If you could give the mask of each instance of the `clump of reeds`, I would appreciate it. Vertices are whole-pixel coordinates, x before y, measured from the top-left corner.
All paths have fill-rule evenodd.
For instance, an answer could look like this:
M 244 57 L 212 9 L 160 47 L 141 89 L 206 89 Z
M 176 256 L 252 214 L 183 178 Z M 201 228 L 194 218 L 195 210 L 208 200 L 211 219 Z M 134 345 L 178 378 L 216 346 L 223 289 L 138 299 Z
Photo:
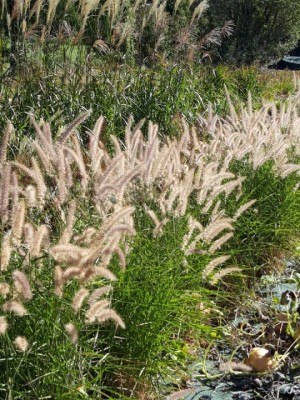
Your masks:
M 20 42 L 24 44 L 31 41 L 44 43 L 50 39 L 56 38 L 59 43 L 71 41 L 75 44 L 85 40 L 85 31 L 88 25 L 92 25 L 93 39 L 93 47 L 103 54 L 132 48 L 132 56 L 137 53 L 139 61 L 146 58 L 155 60 L 160 53 L 161 59 L 179 57 L 186 58 L 190 60 L 204 57 L 210 57 L 213 53 L 212 49 L 221 44 L 222 40 L 231 35 L 233 31 L 233 21 L 227 21 L 223 27 L 214 29 L 202 37 L 199 37 L 198 21 L 209 7 L 209 1 L 202 0 L 196 7 L 193 0 L 188 3 L 176 1 L 171 10 L 166 1 L 153 1 L 151 5 L 144 1 L 136 0 L 132 5 L 125 1 L 111 1 L 89 0 L 67 1 L 62 4 L 59 0 L 38 0 L 34 2 L 26 1 L 9 2 L 4 0 L 0 9 L 0 18 L 10 35 L 12 42 L 12 50 Z M 173 26 L 180 23 L 179 32 L 173 32 Z M 181 9 L 187 17 L 183 19 L 179 17 Z M 18 55 L 16 51 L 13 56 L 17 59 Z M 173 41 L 176 46 L 170 46 Z M 45 53 L 49 50 L 44 48 Z

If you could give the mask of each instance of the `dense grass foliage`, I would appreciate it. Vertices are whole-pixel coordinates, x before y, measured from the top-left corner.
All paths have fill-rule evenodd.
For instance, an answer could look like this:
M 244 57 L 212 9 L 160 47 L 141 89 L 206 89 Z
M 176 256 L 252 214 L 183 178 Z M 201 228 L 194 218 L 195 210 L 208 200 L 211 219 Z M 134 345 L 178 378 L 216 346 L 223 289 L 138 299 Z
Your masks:
M 248 285 L 268 270 L 282 270 L 286 258 L 292 256 L 299 236 L 299 167 L 300 141 L 297 129 L 299 121 L 299 95 L 291 95 L 284 101 L 259 106 L 259 101 L 239 89 L 245 98 L 237 105 L 238 87 L 232 83 L 221 98 L 224 105 L 221 117 L 210 106 L 206 116 L 200 116 L 194 127 L 183 120 L 176 121 L 177 131 L 169 130 L 172 125 L 166 119 L 161 133 L 153 123 L 135 126 L 131 118 L 124 133 L 108 137 L 104 118 L 98 119 L 94 127 L 80 136 L 77 129 L 90 123 L 86 111 L 64 128 L 63 120 L 53 121 L 54 129 L 46 122 L 36 122 L 31 116 L 31 141 L 26 143 L 26 152 L 19 147 L 24 141 L 23 135 L 8 122 L 5 128 L 0 149 L 1 169 L 0 189 L 1 237 L 1 292 L 0 347 L 2 368 L 1 387 L 6 398 L 85 398 L 160 398 L 160 381 L 175 381 L 185 376 L 187 362 L 193 358 L 198 344 L 205 347 L 216 338 L 224 338 L 222 326 L 233 307 L 247 299 Z M 267 85 L 292 90 L 290 79 Z M 249 70 L 230 72 L 225 68 L 226 76 L 248 77 Z M 169 70 L 169 87 L 175 89 L 172 77 L 182 71 Z M 153 78 L 144 84 L 140 77 L 140 88 L 157 84 Z M 161 109 L 149 106 L 158 116 Z M 258 77 L 263 89 L 264 77 Z M 120 87 L 126 88 L 126 82 L 119 82 Z
M 43 69 L 39 71 L 31 70 L 20 71 L 13 79 L 8 77 L 0 82 L 1 91 L 0 104 L 0 125 L 3 129 L 7 118 L 12 121 L 16 129 L 17 144 L 31 135 L 29 115 L 31 113 L 47 121 L 53 121 L 54 127 L 58 129 L 68 123 L 84 110 L 92 110 L 92 116 L 86 123 L 85 127 L 91 128 L 100 114 L 106 118 L 105 136 L 107 141 L 112 133 L 122 138 L 124 129 L 130 115 L 137 122 L 144 118 L 159 123 L 161 132 L 171 136 L 177 135 L 180 130 L 180 118 L 185 117 L 188 122 L 195 124 L 199 115 L 206 111 L 208 104 L 212 104 L 217 113 L 225 116 L 228 111 L 224 86 L 230 91 L 232 101 L 238 108 L 247 101 L 247 92 L 251 91 L 255 108 L 262 104 L 261 99 L 281 99 L 295 90 L 293 75 L 289 72 L 280 73 L 259 71 L 255 68 L 248 68 L 232 70 L 222 65 L 216 68 L 168 66 L 161 66 L 154 69 L 140 68 L 118 65 L 114 68 L 100 64 L 96 70 L 78 67 L 73 73 L 67 69 L 71 62 L 67 60 L 61 71 L 50 70 L 48 75 Z

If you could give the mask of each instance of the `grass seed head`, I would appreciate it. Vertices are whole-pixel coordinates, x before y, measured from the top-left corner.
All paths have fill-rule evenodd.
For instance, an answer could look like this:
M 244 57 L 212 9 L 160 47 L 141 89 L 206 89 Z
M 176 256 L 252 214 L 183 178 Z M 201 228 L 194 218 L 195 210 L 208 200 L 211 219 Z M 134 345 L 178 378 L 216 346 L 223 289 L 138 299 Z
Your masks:
M 27 340 L 24 336 L 18 336 L 14 341 L 15 346 L 19 351 L 24 352 L 28 349 L 29 345 L 28 341 Z
M 8 323 L 6 318 L 2 316 L 0 318 L 0 335 L 4 335 L 6 332 L 8 327 Z
M 76 328 L 73 323 L 69 323 L 65 325 L 65 327 L 66 331 L 69 336 L 70 339 L 73 344 L 76 344 L 78 341 L 78 332 Z

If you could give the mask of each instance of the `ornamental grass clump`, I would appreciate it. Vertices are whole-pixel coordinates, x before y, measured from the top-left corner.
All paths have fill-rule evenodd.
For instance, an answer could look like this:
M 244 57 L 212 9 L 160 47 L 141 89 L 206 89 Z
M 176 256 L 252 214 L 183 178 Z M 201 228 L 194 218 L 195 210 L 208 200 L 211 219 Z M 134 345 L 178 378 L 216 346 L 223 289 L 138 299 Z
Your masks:
M 94 128 L 89 134 L 89 144 L 85 150 L 76 132 L 76 127 L 89 115 L 85 112 L 54 137 L 48 123 L 39 123 L 32 117 L 32 123 L 36 132 L 36 138 L 31 145 L 33 150 L 29 156 L 21 154 L 11 161 L 7 155 L 9 138 L 2 142 L 1 197 L 1 251 L 3 332 L 7 332 L 6 340 L 24 351 L 37 352 L 39 339 L 46 340 L 46 333 L 38 329 L 33 333 L 29 321 L 52 320 L 48 333 L 65 355 L 67 347 L 65 339 L 78 346 L 94 324 L 99 327 L 110 322 L 117 328 L 126 328 L 127 324 L 123 314 L 127 316 L 133 335 L 125 347 L 138 360 L 138 348 L 144 348 L 143 362 L 161 349 L 157 340 L 166 318 L 179 317 L 182 298 L 182 289 L 176 288 L 182 277 L 188 282 L 185 267 L 176 266 L 172 271 L 173 288 L 166 297 L 169 277 L 165 276 L 151 295 L 146 297 L 140 305 L 140 295 L 132 290 L 140 278 L 140 265 L 135 269 L 134 252 L 140 253 L 134 240 L 137 208 L 150 218 L 151 234 L 154 241 L 159 241 L 174 219 L 181 220 L 187 214 L 190 199 L 195 196 L 200 207 L 209 208 L 213 198 L 223 192 L 224 178 L 231 184 L 224 184 L 225 192 L 229 193 L 241 184 L 241 179 L 226 171 L 226 166 L 214 164 L 205 165 L 201 159 L 200 145 L 194 131 L 189 133 L 187 126 L 181 138 L 164 142 L 159 138 L 157 125 L 149 123 L 147 139 L 143 135 L 141 129 L 142 123 L 134 127 L 131 119 L 126 129 L 124 146 L 113 136 L 114 152 L 112 156 L 101 141 L 103 118 L 99 118 Z M 150 336 L 155 346 L 145 343 L 147 335 L 134 343 L 137 323 L 132 318 L 137 316 L 125 302 L 122 281 L 134 298 L 129 299 L 136 311 L 147 305 L 152 296 L 165 298 L 167 314 L 159 317 L 159 310 L 155 309 L 141 326 L 154 323 L 154 317 L 158 322 Z M 215 207 L 214 224 L 219 224 L 216 233 L 211 232 L 213 223 L 206 225 L 207 239 L 211 245 L 219 232 L 233 229 L 223 212 Z M 189 243 L 182 249 L 178 241 L 178 250 L 183 263 L 193 245 Z M 105 349 L 115 331 L 103 326 Z M 108 347 L 115 357 L 120 357 L 120 347 L 116 344 Z M 35 374 L 36 369 L 44 370 L 45 366 L 38 362 L 29 372 Z M 51 386 L 53 380 L 47 376 L 40 381 Z M 85 363 L 84 357 L 77 353 L 74 361 Z M 127 275 L 127 257 L 132 254 L 130 269 Z M 121 270 L 125 271 L 125 276 L 115 285 Z M 158 263 L 155 268 L 157 277 L 162 272 Z M 6 132 L 12 132 L 11 123 L 7 124 Z M 183 224 L 178 238 L 184 238 Z M 149 293 L 154 289 L 145 284 Z M 202 281 L 201 272 L 196 281 Z M 146 315 L 141 313 L 138 317 L 143 319 Z M 210 186 L 212 178 L 216 186 Z M 68 368 L 64 362 L 60 368 Z M 188 290 L 189 285 L 185 284 L 184 290 Z M 147 266 L 145 275 L 149 279 Z M 207 262 L 203 258 L 202 267 Z M 21 381 L 16 380 L 16 388 Z
M 54 292 L 59 296 L 63 296 L 64 286 L 77 279 L 80 285 L 79 293 L 93 280 L 102 278 L 111 282 L 117 278 L 107 267 L 115 250 L 124 264 L 124 254 L 119 246 L 124 235 L 131 235 L 135 233 L 132 222 L 133 207 L 124 205 L 122 187 L 135 176 L 136 171 L 117 184 L 111 183 L 117 201 L 108 205 L 97 203 L 98 214 L 101 214 L 102 223 L 98 229 L 89 230 L 89 234 L 85 231 L 73 238 L 73 231 L 76 218 L 76 201 L 68 198 L 75 195 L 85 198 L 92 196 L 88 200 L 98 199 L 102 190 L 97 185 L 103 172 L 107 174 L 100 180 L 104 183 L 109 173 L 109 167 L 112 172 L 118 163 L 113 160 L 93 142 L 92 133 L 90 144 L 90 155 L 94 163 L 102 164 L 102 168 L 95 169 L 93 163 L 89 171 L 90 162 L 86 165 L 78 138 L 74 134 L 74 128 L 87 117 L 87 112 L 72 122 L 73 123 L 61 132 L 54 143 L 49 125 L 44 124 L 42 128 L 32 119 L 38 137 L 33 144 L 38 157 L 32 156 L 27 165 L 17 161 L 7 161 L 5 156 L 8 140 L 4 141 L 1 148 L 4 166 L 1 181 L 3 190 L 1 207 L 3 218 L 6 223 L 2 225 L 2 234 L 1 271 L 9 270 L 9 265 L 14 252 L 24 257 L 21 264 L 21 268 L 30 269 L 31 260 L 42 256 L 43 252 L 47 251 L 57 265 L 53 269 Z M 12 272 L 14 284 L 13 300 L 18 295 L 25 300 L 32 300 L 32 292 L 24 271 L 16 270 Z M 60 213 L 62 230 L 53 244 L 53 225 L 39 224 L 35 222 L 45 218 L 45 207 L 53 206 L 51 212 Z M 104 308 L 90 314 L 86 321 L 113 319 L 119 326 L 126 327 L 120 317 L 114 312 L 109 312 L 109 302 Z M 12 300 L 3 305 L 4 311 L 13 311 L 20 315 L 25 313 L 22 304 Z M 98 135 L 102 120 L 100 119 L 93 134 Z M 65 144 L 73 132 L 72 146 Z M 105 158 L 110 166 L 104 171 Z M 13 173 L 15 177 L 13 189 L 11 182 Z M 15 195 L 11 196 L 12 190 Z
M 299 97 L 292 97 L 279 110 L 272 104 L 265 105 L 261 110 L 253 111 L 249 94 L 248 106 L 238 115 L 228 97 L 230 113 L 226 118 L 219 117 L 210 108 L 207 117 L 201 117 L 196 128 L 182 121 L 182 133 L 176 138 L 161 139 L 157 125 L 149 123 L 146 135 L 142 133 L 143 120 L 135 126 L 132 118 L 128 121 L 123 142 L 111 136 L 112 149 L 108 150 L 101 139 L 105 120 L 100 116 L 92 130 L 87 132 L 88 144 L 83 142 L 76 129 L 90 115 L 86 111 L 54 136 L 48 123 L 30 118 L 36 134 L 27 155 L 21 152 L 11 158 L 9 149 L 13 126 L 7 123 L 0 149 L 1 160 L 0 181 L 1 245 L 0 274 L 0 353 L 6 362 L 0 382 L 3 386 L 11 381 L 11 371 L 22 361 L 25 372 L 15 374 L 9 390 L 11 395 L 32 391 L 39 397 L 52 393 L 56 398 L 67 392 L 77 396 L 79 387 L 91 396 L 112 394 L 116 391 L 123 396 L 134 396 L 137 379 L 153 378 L 178 362 L 178 347 L 187 334 L 208 335 L 217 328 L 210 325 L 210 319 L 222 311 L 217 309 L 218 289 L 230 281 L 236 296 L 246 273 L 261 271 L 265 264 L 274 262 L 275 252 L 289 249 L 298 232 L 299 207 L 298 194 L 299 172 Z
M 236 199 L 227 201 L 225 207 L 230 215 L 239 216 L 235 223 L 234 248 L 240 264 L 255 266 L 259 268 L 264 264 L 272 268 L 277 264 L 278 253 L 282 263 L 284 258 L 293 252 L 294 242 L 299 233 L 299 148 L 299 93 L 290 97 L 278 107 L 273 103 L 266 103 L 261 109 L 253 111 L 251 94 L 249 93 L 247 106 L 242 107 L 239 116 L 236 111 L 227 93 L 230 113 L 225 119 L 213 114 L 211 109 L 207 118 L 201 118 L 200 123 L 211 139 L 205 146 L 206 156 L 209 160 L 226 160 L 229 164 L 229 170 L 244 177 L 243 186 L 240 198 L 241 203 L 250 204 L 255 200 L 249 211 L 240 216 L 236 207 Z
M 2 160 L 1 179 L 1 284 L 2 334 L 7 334 L 2 351 L 11 344 L 23 352 L 38 351 L 39 346 L 48 346 L 47 334 L 55 344 L 57 339 L 60 344 L 52 365 L 59 364 L 60 353 L 67 355 L 62 367 L 66 372 L 69 358 L 64 338 L 69 337 L 70 343 L 77 344 L 84 325 L 95 325 L 111 323 L 117 328 L 126 328 L 123 319 L 112 307 L 111 294 L 113 287 L 108 283 L 116 280 L 116 274 L 109 269 L 110 260 L 115 253 L 120 260 L 120 266 L 123 270 L 126 265 L 123 244 L 125 236 L 135 234 L 132 216 L 134 209 L 125 199 L 124 186 L 137 174 L 130 172 L 124 182 L 122 173 L 127 166 L 120 167 L 121 159 L 113 159 L 95 137 L 99 134 L 103 119 L 99 120 L 91 136 L 89 150 L 85 152 L 75 133 L 76 126 L 86 117 L 86 112 L 66 128 L 54 140 L 48 124 L 40 125 L 32 118 L 37 137 L 32 144 L 34 151 L 32 157 L 21 157 L 10 161 L 6 156 L 9 140 L 3 141 L 1 147 Z M 120 173 L 116 182 L 108 181 L 108 186 L 113 189 L 114 199 L 108 200 L 97 186 L 103 173 L 103 184 L 110 173 L 116 178 L 116 168 Z M 28 374 L 37 374 L 45 368 L 40 361 L 33 368 L 28 370 Z M 47 326 L 42 329 L 32 329 L 40 320 Z M 23 383 L 20 375 L 12 392 Z M 51 379 L 41 379 L 45 386 L 45 390 Z M 9 379 L 8 368 L 2 380 Z M 6 132 L 13 130 L 8 122 Z M 62 381 L 57 393 L 64 389 Z M 18 362 L 17 355 L 11 362 Z

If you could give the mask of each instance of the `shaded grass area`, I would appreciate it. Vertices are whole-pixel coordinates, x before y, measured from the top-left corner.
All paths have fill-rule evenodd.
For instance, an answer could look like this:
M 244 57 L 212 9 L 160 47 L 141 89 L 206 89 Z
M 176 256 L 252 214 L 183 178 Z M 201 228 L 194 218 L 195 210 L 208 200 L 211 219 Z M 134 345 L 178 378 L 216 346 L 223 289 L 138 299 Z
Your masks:
M 293 255 L 295 251 L 295 239 L 299 237 L 300 215 L 299 205 L 300 199 L 300 195 L 297 186 L 299 179 L 298 175 L 294 173 L 283 179 L 275 174 L 272 160 L 268 161 L 255 170 L 244 162 L 233 162 L 232 167 L 232 171 L 240 174 L 246 178 L 243 185 L 243 191 L 240 201 L 245 202 L 251 199 L 256 199 L 256 203 L 239 218 L 235 224 L 235 234 L 230 245 L 232 248 L 237 250 L 236 255 L 237 263 L 246 266 L 252 274 L 256 269 L 259 274 L 262 274 L 264 270 L 269 272 L 279 270 L 282 268 L 283 261 L 287 259 Z M 232 212 L 232 203 L 226 204 L 230 215 Z

